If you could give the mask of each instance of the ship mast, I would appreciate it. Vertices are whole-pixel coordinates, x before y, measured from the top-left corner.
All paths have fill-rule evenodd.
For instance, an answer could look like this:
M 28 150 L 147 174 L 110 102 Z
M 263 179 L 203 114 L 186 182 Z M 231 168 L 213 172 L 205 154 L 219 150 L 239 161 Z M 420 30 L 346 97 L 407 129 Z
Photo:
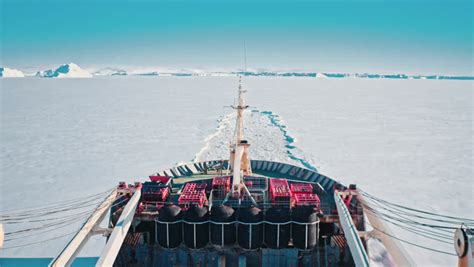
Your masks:
M 243 138 L 243 111 L 249 107 L 245 104 L 245 98 L 244 100 L 243 94 L 248 91 L 242 89 L 242 80 L 240 75 L 239 77 L 238 98 L 238 106 L 233 106 L 233 108 L 237 110 L 237 116 L 235 130 L 234 136 L 235 134 L 234 145 L 239 144 Z
M 244 139 L 244 131 L 243 133 L 244 126 L 243 113 L 248 107 L 245 102 L 244 93 L 247 91 L 242 89 L 242 79 L 239 75 L 238 100 L 238 106 L 232 106 L 237 112 L 236 125 L 234 135 L 234 139 L 230 147 L 230 163 L 233 175 L 233 181 L 231 193 L 233 198 L 238 198 L 240 199 L 243 194 L 247 194 L 254 203 L 255 203 L 243 181 L 245 175 L 252 175 L 249 154 L 249 147 L 250 145 L 246 139 Z

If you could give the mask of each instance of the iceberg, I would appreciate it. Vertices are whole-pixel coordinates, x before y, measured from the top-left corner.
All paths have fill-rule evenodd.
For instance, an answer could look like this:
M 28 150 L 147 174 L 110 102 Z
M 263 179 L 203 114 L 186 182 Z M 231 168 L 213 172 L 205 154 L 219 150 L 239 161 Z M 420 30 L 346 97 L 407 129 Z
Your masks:
M 21 71 L 16 69 L 12 69 L 4 67 L 0 67 L 0 77 L 25 77 L 24 73 Z
M 328 76 L 322 73 L 316 73 L 315 79 L 316 78 L 328 78 Z
M 61 66 L 56 69 L 52 69 L 44 71 L 38 71 L 36 74 L 37 77 L 48 78 L 89 78 L 93 76 L 88 71 L 84 70 L 77 65 L 73 63 L 69 63 Z

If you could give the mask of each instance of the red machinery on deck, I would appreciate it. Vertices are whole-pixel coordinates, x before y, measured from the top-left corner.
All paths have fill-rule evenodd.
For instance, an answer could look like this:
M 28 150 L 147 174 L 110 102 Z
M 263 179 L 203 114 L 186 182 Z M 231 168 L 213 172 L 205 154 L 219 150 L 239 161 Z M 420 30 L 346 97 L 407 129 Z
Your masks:
M 273 178 L 269 180 L 269 188 L 272 204 L 285 204 L 289 205 L 291 200 L 291 193 L 290 188 L 286 179 L 277 178 Z
M 320 206 L 320 200 L 318 196 L 318 195 L 313 193 L 313 185 L 312 185 L 308 183 L 292 183 L 290 189 L 291 187 L 292 197 L 292 206 L 312 205 L 319 209 Z
M 212 181 L 213 198 L 217 199 L 221 199 L 225 198 L 225 197 L 230 190 L 231 184 L 231 180 L 230 176 L 226 176 L 222 177 L 214 177 Z
M 188 209 L 190 206 L 195 205 L 202 207 L 207 203 L 206 191 L 207 184 L 189 183 L 187 183 L 182 190 L 182 191 L 178 200 L 178 203 L 181 207 L 184 210 Z
M 300 193 L 305 194 L 309 194 L 313 193 L 313 187 L 311 184 L 307 183 L 292 183 L 290 186 L 291 192 L 294 194 Z
M 315 194 L 309 193 L 310 194 L 304 193 L 297 193 L 293 195 L 294 201 L 294 205 L 298 206 L 307 205 L 311 205 L 316 207 L 319 208 L 320 201 L 319 197 Z
M 143 209 L 147 210 L 154 207 L 157 208 L 161 208 L 168 199 L 168 198 L 171 193 L 171 178 L 166 176 L 150 176 L 151 182 L 147 182 L 143 183 L 142 188 L 141 204 Z

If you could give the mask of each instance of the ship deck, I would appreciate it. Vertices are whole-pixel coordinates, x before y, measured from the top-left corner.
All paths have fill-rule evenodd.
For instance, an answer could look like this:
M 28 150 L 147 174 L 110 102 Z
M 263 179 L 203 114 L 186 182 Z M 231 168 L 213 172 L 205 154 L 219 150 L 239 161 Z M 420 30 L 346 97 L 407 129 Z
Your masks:
M 172 249 L 161 247 L 157 242 L 156 225 L 159 208 L 142 211 L 135 215 L 131 229 L 121 248 L 119 255 L 115 262 L 114 266 L 167 266 L 171 265 L 184 266 L 194 266 L 198 265 L 211 266 L 238 266 L 243 263 L 249 266 L 259 265 L 268 266 L 272 265 L 285 266 L 332 266 L 336 264 L 350 266 L 354 264 L 344 236 L 338 226 L 339 219 L 334 198 L 334 189 L 343 190 L 348 188 L 331 178 L 311 170 L 285 163 L 260 160 L 251 160 L 252 177 L 285 178 L 291 183 L 310 183 L 319 197 L 322 214 L 319 219 L 321 232 L 320 240 L 316 248 L 309 250 L 301 250 L 294 247 L 290 244 L 287 248 L 279 249 L 272 249 L 264 246 L 255 250 L 242 249 L 237 245 L 222 247 L 217 247 L 211 244 L 201 249 L 191 249 L 184 244 Z M 185 183 L 210 183 L 214 177 L 230 175 L 227 171 L 228 167 L 228 160 L 212 160 L 214 161 L 195 162 L 184 164 L 155 173 L 154 176 L 167 176 L 172 178 L 172 188 L 168 202 L 177 203 Z M 362 208 L 358 212 L 354 212 L 354 221 L 359 231 L 365 230 L 362 213 Z M 353 207 L 359 207 L 357 199 L 353 198 Z M 263 210 L 271 206 L 268 202 L 268 206 L 260 205 Z M 212 201 L 208 201 L 211 206 Z
M 316 171 L 310 170 L 306 168 L 292 165 L 288 163 L 277 162 L 262 160 L 251 160 L 252 175 L 273 178 L 284 178 L 290 181 L 308 183 L 313 184 L 316 188 L 317 193 L 321 201 L 321 207 L 328 218 L 332 217 L 331 213 L 336 210 L 336 205 L 333 196 L 334 188 L 342 189 L 347 189 L 347 186 L 340 183 L 334 179 L 324 175 Z M 194 162 L 183 164 L 155 173 L 154 175 L 163 176 L 168 176 L 173 178 L 174 188 L 180 188 L 184 183 L 208 179 L 212 179 L 213 177 L 225 175 L 228 167 L 228 160 L 209 160 L 211 161 Z

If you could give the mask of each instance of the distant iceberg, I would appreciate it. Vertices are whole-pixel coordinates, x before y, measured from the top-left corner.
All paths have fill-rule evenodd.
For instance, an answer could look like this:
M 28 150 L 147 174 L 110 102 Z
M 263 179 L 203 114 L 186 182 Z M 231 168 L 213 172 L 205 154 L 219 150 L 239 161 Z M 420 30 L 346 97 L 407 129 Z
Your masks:
M 16 69 L 12 69 L 4 67 L 0 67 L 0 77 L 25 77 L 24 73 L 21 71 Z
M 320 73 L 316 73 L 315 79 L 316 78 L 328 78 L 328 76 L 324 75 L 326 74 Z
M 127 75 L 127 71 L 122 69 L 112 68 L 108 67 L 99 70 L 93 73 L 92 72 L 93 76 L 123 76 Z
M 73 63 L 69 63 L 61 66 L 56 69 L 53 69 L 44 71 L 40 71 L 36 73 L 37 78 L 38 77 L 47 78 L 89 78 L 94 77 L 88 71 L 84 70 L 77 65 Z
M 166 75 L 163 73 L 160 74 L 160 73 L 156 71 L 153 71 L 151 72 L 135 73 L 135 75 L 144 76 L 169 76 L 171 75 Z

